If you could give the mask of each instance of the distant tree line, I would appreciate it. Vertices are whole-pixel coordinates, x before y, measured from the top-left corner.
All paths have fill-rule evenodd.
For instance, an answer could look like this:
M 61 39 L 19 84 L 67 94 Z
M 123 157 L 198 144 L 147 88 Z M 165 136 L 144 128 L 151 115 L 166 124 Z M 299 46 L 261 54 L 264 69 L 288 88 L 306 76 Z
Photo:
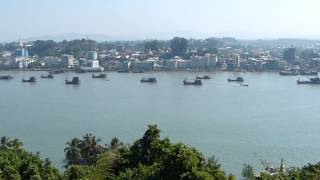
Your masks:
M 213 53 L 217 52 L 217 48 L 225 44 L 224 42 L 229 42 L 230 40 L 226 41 L 225 39 L 211 38 L 204 40 L 186 39 L 182 37 L 175 37 L 170 40 L 157 40 L 135 41 L 126 41 L 104 42 L 97 42 L 93 40 L 85 39 L 79 39 L 68 41 L 65 40 L 60 42 L 56 42 L 52 40 L 38 40 L 28 43 L 30 46 L 27 47 L 31 56 L 45 57 L 46 56 L 60 56 L 64 54 L 73 54 L 76 58 L 85 57 L 87 51 L 95 50 L 98 51 L 106 49 L 108 50 L 112 49 L 116 49 L 120 52 L 126 52 L 124 51 L 132 52 L 136 51 L 151 52 L 162 55 L 161 57 L 166 58 L 171 58 L 177 56 L 187 58 L 195 54 L 189 54 L 188 49 L 192 48 L 201 50 L 198 55 L 208 52 Z M 13 51 L 17 47 L 17 43 L 6 43 L 0 45 L 0 51 L 4 50 Z

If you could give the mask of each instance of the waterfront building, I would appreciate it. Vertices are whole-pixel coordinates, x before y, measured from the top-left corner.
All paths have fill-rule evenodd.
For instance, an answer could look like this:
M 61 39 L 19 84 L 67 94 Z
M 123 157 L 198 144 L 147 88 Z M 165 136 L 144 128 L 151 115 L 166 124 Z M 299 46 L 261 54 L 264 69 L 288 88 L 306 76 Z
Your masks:
M 288 61 L 281 60 L 280 62 L 279 60 L 279 69 L 282 70 L 288 69 L 289 65 L 288 67 Z
M 153 61 L 136 61 L 138 62 L 134 62 L 132 65 L 132 69 L 135 71 L 153 71 L 155 66 L 155 62 Z
M 129 61 L 123 61 L 125 62 L 121 62 L 121 65 L 120 63 L 118 71 L 123 72 L 129 72 L 129 68 L 131 64 L 131 62 Z
M 14 52 L 14 57 L 24 58 L 28 58 L 28 50 L 24 48 L 18 48 L 20 49 L 15 49 Z
M 278 70 L 279 68 L 279 61 L 275 60 L 269 60 L 267 61 L 266 61 L 264 65 L 264 69 L 269 70 Z
M 91 60 L 89 61 L 90 63 L 90 67 L 93 68 L 99 68 L 100 66 L 99 65 L 99 61 L 97 60 Z
M 71 68 L 75 66 L 76 65 L 75 61 L 75 57 L 74 59 L 73 55 L 63 55 L 62 58 L 62 63 L 69 68 Z
M 98 56 L 98 55 L 97 51 L 88 51 L 87 54 L 87 59 L 90 60 L 97 60 Z
M 178 69 L 179 66 L 179 69 L 182 69 L 182 66 L 184 66 L 183 64 L 187 61 L 182 60 L 179 56 L 176 56 L 171 59 L 165 61 L 163 69 L 164 68 L 166 70 L 174 70 Z
M 292 48 L 285 48 L 283 54 L 283 59 L 290 63 L 294 62 L 296 57 L 296 48 L 290 47 Z
M 180 59 L 176 61 L 176 69 L 182 70 L 185 69 L 189 69 L 190 67 L 190 62 L 192 61 L 188 60 L 186 60 Z
M 47 56 L 43 58 L 42 57 L 42 61 L 46 67 L 51 68 L 56 68 L 61 66 L 62 64 L 62 60 L 58 57 L 51 56 Z
M 214 54 L 207 54 L 203 56 L 195 56 L 191 57 L 190 68 L 193 69 L 211 69 L 215 68 L 216 64 L 217 64 L 218 60 L 217 56 Z
M 18 43 L 18 48 L 14 50 L 13 54 L 14 56 L 13 63 L 19 67 L 20 69 L 24 69 L 28 67 L 28 65 L 34 61 L 34 60 L 29 58 L 28 50 L 24 47 L 22 40 L 20 39 Z

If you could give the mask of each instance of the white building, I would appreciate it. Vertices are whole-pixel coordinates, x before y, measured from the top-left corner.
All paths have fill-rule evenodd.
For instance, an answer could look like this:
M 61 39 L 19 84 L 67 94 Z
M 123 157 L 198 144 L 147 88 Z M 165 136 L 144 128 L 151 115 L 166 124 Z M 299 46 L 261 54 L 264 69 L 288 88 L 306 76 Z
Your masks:
M 95 51 L 88 51 L 87 54 L 87 59 L 90 60 L 97 60 L 98 56 L 98 53 Z
M 218 59 L 216 55 L 212 54 L 207 54 L 204 56 L 195 56 L 191 57 L 190 68 L 193 69 L 211 69 L 215 68 L 216 64 L 218 61 Z
M 100 66 L 99 65 L 99 61 L 97 60 L 90 60 L 90 67 L 93 68 L 99 68 Z
M 176 61 L 176 69 L 186 69 L 190 68 L 190 61 L 188 60 L 184 60 L 180 59 Z
M 74 59 L 73 55 L 63 55 L 62 58 L 63 65 L 64 63 L 67 67 L 68 65 L 68 68 L 73 68 L 71 67 L 75 66 L 75 57 Z

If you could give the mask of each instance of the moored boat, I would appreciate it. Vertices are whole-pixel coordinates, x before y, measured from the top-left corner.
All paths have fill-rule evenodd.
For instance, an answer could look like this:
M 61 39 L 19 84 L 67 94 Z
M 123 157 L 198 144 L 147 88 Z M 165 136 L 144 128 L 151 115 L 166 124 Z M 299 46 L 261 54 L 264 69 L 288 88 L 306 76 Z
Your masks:
M 144 73 L 144 71 L 143 70 L 139 70 L 136 69 L 131 71 L 133 73 Z
M 92 74 L 92 78 L 97 78 L 100 79 L 98 78 L 102 79 L 107 77 L 107 75 L 103 73 L 102 73 L 98 75 Z
M 36 78 L 32 76 L 28 79 L 22 79 L 22 82 L 32 82 L 30 83 L 36 82 Z
M 196 76 L 196 79 L 202 79 L 206 80 L 211 79 L 211 77 L 207 75 L 203 76 Z
M 10 75 L 6 75 L 4 76 L 0 76 L 0 80 L 9 80 L 14 78 Z
M 143 78 L 139 81 L 142 83 L 156 83 L 157 81 L 157 79 L 153 77 L 149 78 Z
M 67 80 L 65 80 L 65 82 L 68 86 L 68 84 L 73 85 L 74 85 L 80 84 L 80 81 L 78 77 L 73 77 L 73 79 L 71 81 Z
M 320 78 L 319 77 L 315 77 L 313 78 L 309 78 L 309 80 L 305 80 L 301 81 L 302 80 L 297 80 L 297 84 L 320 84 Z
M 228 82 L 244 82 L 244 81 L 243 77 L 237 77 L 236 79 L 232 79 L 228 78 Z
M 307 70 L 303 70 L 305 71 L 300 71 L 300 75 L 313 76 L 317 76 L 318 74 L 318 72 L 317 71 Z
M 202 85 L 202 81 L 200 79 L 190 80 L 185 79 L 183 82 L 184 85 Z
M 49 75 L 41 75 L 40 78 L 49 79 L 51 79 L 55 77 L 51 74 L 47 74 Z
M 280 71 L 279 74 L 283 76 L 295 76 L 299 75 L 299 72 L 298 72 L 294 70 L 282 70 L 284 71 Z
M 60 74 L 65 72 L 62 70 L 53 70 L 48 73 L 50 74 Z

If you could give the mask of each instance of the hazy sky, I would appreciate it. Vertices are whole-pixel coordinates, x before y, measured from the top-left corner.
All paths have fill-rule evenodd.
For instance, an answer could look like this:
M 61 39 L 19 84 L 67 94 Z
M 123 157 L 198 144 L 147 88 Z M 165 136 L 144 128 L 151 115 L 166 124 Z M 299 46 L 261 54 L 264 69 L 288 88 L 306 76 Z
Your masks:
M 35 37 L 45 35 L 57 35 L 66 33 L 101 34 L 112 36 L 120 36 L 136 38 L 143 38 L 162 37 L 162 35 L 211 36 L 235 36 L 240 38 L 301 37 L 320 37 L 320 0 L 1 0 L 0 13 L 1 20 L 0 33 L 0 40 L 11 40 L 18 39 L 19 36 L 26 37 Z

